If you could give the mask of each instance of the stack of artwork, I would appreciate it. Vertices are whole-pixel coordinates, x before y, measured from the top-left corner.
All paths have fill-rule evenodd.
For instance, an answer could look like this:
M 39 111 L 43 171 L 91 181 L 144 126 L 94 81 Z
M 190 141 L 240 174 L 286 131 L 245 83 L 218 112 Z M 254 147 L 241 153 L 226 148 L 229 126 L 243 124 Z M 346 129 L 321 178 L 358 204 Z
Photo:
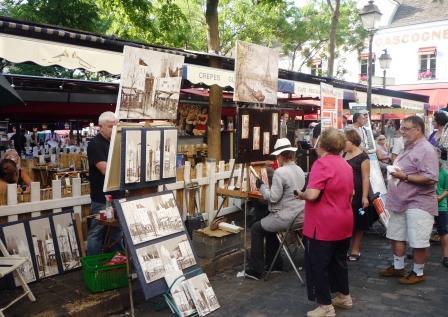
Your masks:
M 31 282 L 68 271 L 81 267 L 80 258 L 79 240 L 77 236 L 74 224 L 72 211 L 65 211 L 65 212 L 54 214 L 44 217 L 39 217 L 12 223 L 8 223 L 1 226 L 0 234 L 9 253 L 13 256 L 18 256 L 30 259 L 20 269 L 27 282 Z M 14 284 L 19 285 L 16 279 Z
M 195 308 L 204 312 L 211 312 L 217 304 L 216 296 L 210 296 L 211 292 L 208 288 L 210 284 L 200 284 L 201 288 L 207 286 L 204 290 L 210 298 L 212 305 L 200 300 L 200 310 L 196 304 L 194 296 L 183 286 L 186 281 L 184 275 L 198 270 L 198 263 L 194 254 L 174 197 L 173 192 L 162 192 L 148 196 L 136 197 L 126 200 L 113 200 L 130 251 L 134 262 L 145 297 L 149 298 L 161 294 L 167 290 L 170 284 L 177 282 L 171 289 L 171 293 L 178 307 L 184 312 L 184 316 L 189 315 L 191 310 Z

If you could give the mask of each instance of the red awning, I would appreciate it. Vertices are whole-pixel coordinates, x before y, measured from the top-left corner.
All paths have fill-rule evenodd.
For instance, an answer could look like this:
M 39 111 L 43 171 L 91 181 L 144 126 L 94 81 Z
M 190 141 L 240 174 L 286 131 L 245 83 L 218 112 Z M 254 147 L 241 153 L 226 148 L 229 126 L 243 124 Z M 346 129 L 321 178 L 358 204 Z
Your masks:
M 398 86 L 391 89 L 393 89 L 423 95 L 429 96 L 430 111 L 436 111 L 447 106 L 448 104 L 448 83 L 436 83 L 438 84 L 414 85 L 406 85 Z
M 369 53 L 361 53 L 360 55 L 360 59 L 363 60 L 367 60 L 369 56 Z M 372 53 L 372 60 L 375 60 L 375 55 L 376 54 Z
M 429 55 L 436 54 L 436 47 L 432 46 L 434 47 L 425 47 L 419 48 L 418 53 L 418 55 Z
M 193 94 L 194 95 L 205 97 L 209 97 L 209 91 L 208 89 L 198 88 L 183 88 L 185 89 L 181 89 L 181 93 Z M 225 92 L 223 92 L 223 99 L 233 99 L 233 93 Z

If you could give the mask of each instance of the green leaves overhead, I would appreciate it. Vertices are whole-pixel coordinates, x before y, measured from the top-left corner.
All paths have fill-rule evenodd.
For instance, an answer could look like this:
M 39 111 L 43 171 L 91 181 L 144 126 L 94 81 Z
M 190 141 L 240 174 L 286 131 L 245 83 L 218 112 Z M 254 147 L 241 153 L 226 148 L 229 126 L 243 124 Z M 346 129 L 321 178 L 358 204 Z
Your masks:
M 53 24 L 157 45 L 186 48 L 199 51 L 207 51 L 207 28 L 205 16 L 206 0 L 53 0 L 0 0 L 0 14 L 35 22 Z M 331 10 L 326 0 L 310 0 L 298 7 L 296 0 L 220 0 L 218 9 L 220 44 L 221 53 L 230 54 L 236 40 L 242 40 L 277 48 L 286 56 L 290 57 L 290 68 L 299 71 L 315 56 L 325 60 L 328 55 L 328 44 L 331 20 Z M 338 51 L 361 50 L 366 35 L 361 25 L 355 0 L 341 0 L 340 14 L 336 32 L 336 58 Z

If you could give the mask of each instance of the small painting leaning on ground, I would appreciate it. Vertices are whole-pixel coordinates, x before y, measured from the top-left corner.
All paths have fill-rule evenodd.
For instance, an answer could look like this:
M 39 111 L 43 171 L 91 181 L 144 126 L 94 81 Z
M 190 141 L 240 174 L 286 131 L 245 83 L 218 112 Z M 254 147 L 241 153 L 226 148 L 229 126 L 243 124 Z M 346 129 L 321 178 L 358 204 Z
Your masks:
M 176 119 L 179 96 L 182 77 L 182 69 L 184 60 L 183 56 L 153 51 L 151 50 L 125 46 L 123 53 L 123 70 L 121 76 L 121 82 L 116 112 L 120 119 Z

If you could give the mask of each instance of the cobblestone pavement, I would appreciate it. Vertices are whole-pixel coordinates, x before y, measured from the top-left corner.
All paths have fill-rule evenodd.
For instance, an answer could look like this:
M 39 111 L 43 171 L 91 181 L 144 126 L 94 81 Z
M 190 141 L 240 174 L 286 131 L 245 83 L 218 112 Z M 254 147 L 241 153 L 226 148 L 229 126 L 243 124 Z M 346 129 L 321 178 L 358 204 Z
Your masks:
M 430 250 L 430 257 L 425 269 L 427 280 L 423 283 L 409 286 L 399 285 L 397 278 L 381 278 L 378 274 L 379 270 L 386 267 L 390 263 L 391 255 L 388 240 L 375 234 L 367 234 L 363 242 L 363 249 L 361 259 L 357 262 L 349 262 L 349 273 L 351 293 L 354 301 L 354 306 L 352 310 L 337 310 L 337 316 L 381 316 L 385 317 L 406 316 L 448 316 L 448 293 L 447 289 L 448 279 L 448 271 L 441 263 L 441 247 L 437 244 L 432 246 Z M 237 278 L 236 273 L 238 268 L 212 277 L 211 281 L 222 307 L 217 311 L 208 316 L 215 317 L 241 317 L 306 316 L 307 311 L 315 308 L 315 303 L 309 302 L 306 296 L 306 288 L 300 285 L 299 281 L 292 270 L 279 274 L 272 275 L 268 281 L 254 281 Z M 170 316 L 170 312 L 166 309 L 155 313 L 153 301 L 136 306 L 136 316 Z M 299 264 L 304 260 L 298 255 L 296 259 Z M 411 260 L 406 260 L 409 268 Z

